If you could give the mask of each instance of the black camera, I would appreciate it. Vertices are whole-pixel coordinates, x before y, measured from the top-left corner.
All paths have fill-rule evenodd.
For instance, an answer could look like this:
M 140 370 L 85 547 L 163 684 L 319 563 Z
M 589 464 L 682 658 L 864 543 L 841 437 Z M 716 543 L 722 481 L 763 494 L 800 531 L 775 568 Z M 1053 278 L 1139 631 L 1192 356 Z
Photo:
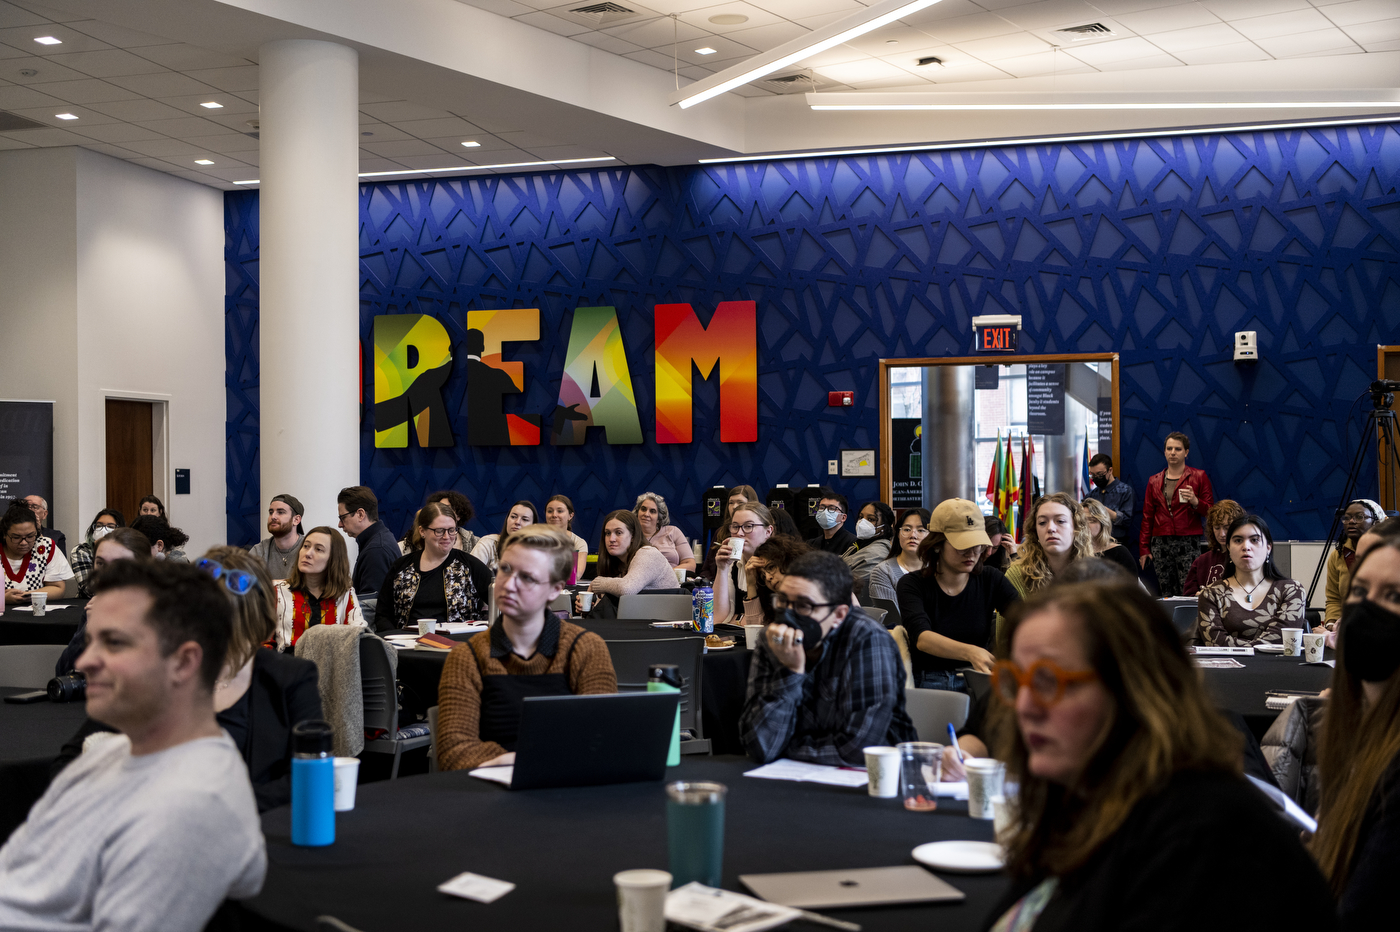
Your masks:
M 56 677 L 50 680 L 47 685 L 47 693 L 51 702 L 60 703 L 81 701 L 85 700 L 86 686 L 85 674 L 78 672 Z

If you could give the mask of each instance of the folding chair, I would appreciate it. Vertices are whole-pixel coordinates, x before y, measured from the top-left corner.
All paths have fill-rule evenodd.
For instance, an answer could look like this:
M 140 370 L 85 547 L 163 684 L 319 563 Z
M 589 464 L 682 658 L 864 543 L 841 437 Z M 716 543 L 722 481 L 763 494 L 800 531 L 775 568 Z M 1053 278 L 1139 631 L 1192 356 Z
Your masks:
M 645 691 L 648 677 L 648 667 L 653 664 L 676 664 L 681 671 L 680 729 L 695 734 L 693 739 L 681 739 L 681 754 L 710 754 L 711 742 L 703 736 L 703 724 L 699 701 L 702 694 L 702 667 L 704 640 L 699 637 L 636 640 L 605 640 L 616 673 L 619 692 Z
M 358 644 L 361 667 L 361 678 L 365 732 L 382 731 L 385 736 L 366 740 L 364 748 L 366 752 L 391 753 L 393 757 L 390 779 L 397 779 L 401 756 L 404 751 L 431 745 L 433 739 L 431 719 L 428 725 L 416 724 L 400 730 L 398 719 L 398 704 L 395 677 L 386 651 L 394 649 L 381 639 L 372 635 L 361 636 Z
M 906 710 L 921 741 L 947 743 L 947 726 L 951 723 L 955 731 L 966 723 L 971 698 L 965 693 L 945 690 L 914 688 L 907 688 L 905 692 L 906 698 Z
M 879 599 L 872 599 L 870 604 L 875 607 L 884 609 L 885 613 L 883 621 L 887 628 L 892 628 L 902 624 L 902 619 L 897 604 L 891 600 Z

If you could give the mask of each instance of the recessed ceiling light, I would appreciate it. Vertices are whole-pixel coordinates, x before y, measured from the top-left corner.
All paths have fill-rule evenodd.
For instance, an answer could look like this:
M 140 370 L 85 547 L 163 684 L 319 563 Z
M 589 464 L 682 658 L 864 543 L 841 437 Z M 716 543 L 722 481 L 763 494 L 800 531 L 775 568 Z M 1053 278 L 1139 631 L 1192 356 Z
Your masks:
M 34 41 L 40 44 L 48 46 L 62 44 L 62 40 L 51 36 L 36 37 Z
M 739 25 L 747 22 L 748 16 L 741 14 L 718 14 L 708 18 L 709 22 L 716 25 Z
M 55 114 L 56 118 L 70 121 L 79 119 L 79 117 L 70 113 L 59 113 Z
M 703 47 L 695 50 L 695 53 L 701 55 L 708 55 L 715 54 L 718 50 L 708 47 Z
M 215 101 L 210 101 L 208 102 L 204 102 L 200 104 L 201 107 L 209 109 L 219 109 L 224 108 L 222 104 Z
M 899 40 L 895 39 L 887 39 L 885 44 L 898 44 Z
M 211 165 L 215 164 L 213 160 L 205 159 L 198 159 L 193 162 L 198 165 Z
M 481 146 L 481 143 L 477 141 L 464 141 L 460 144 L 464 147 L 472 148 Z

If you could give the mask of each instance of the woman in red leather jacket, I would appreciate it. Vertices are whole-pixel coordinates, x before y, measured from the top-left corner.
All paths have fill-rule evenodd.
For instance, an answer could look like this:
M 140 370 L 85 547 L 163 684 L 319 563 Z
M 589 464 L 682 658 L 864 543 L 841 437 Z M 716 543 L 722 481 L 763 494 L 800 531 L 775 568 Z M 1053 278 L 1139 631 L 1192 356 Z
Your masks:
M 1152 476 L 1147 485 L 1143 509 L 1140 541 L 1142 566 L 1152 559 L 1162 597 L 1178 596 L 1183 593 L 1184 581 L 1200 551 L 1202 528 L 1201 519 L 1214 504 L 1213 488 L 1204 471 L 1185 465 L 1191 441 L 1183 432 L 1171 432 L 1166 438 L 1164 450 L 1167 466 L 1165 470 Z

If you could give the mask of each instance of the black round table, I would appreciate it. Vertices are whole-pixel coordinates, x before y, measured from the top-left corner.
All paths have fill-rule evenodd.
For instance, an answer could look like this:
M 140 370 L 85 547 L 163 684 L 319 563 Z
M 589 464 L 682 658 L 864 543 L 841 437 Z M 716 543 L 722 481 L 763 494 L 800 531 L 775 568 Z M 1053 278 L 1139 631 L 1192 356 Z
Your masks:
M 1239 656 L 1231 658 L 1243 664 L 1243 668 L 1203 669 L 1204 682 L 1208 691 L 1222 709 L 1239 713 L 1259 739 L 1281 712 L 1265 707 L 1268 690 L 1319 692 L 1330 685 L 1333 669 L 1327 666 L 1303 664 L 1295 657 L 1256 653 L 1252 656 Z M 1327 650 L 1324 659 L 1334 659 L 1333 651 Z
M 75 733 L 86 717 L 85 703 L 51 703 L 46 700 L 31 704 L 0 703 L 0 839 L 5 838 L 24 821 L 32 804 L 43 794 L 49 783 L 49 768 L 64 743 Z M 0 688 L 0 697 L 31 691 L 26 689 Z
M 7 606 L 4 614 L 0 616 L 0 645 L 39 644 L 57 644 L 68 645 L 82 619 L 87 599 L 68 599 L 64 600 L 49 600 L 45 617 L 35 618 L 30 611 L 18 611 L 18 606 Z
M 314 930 L 316 916 L 330 914 L 363 931 L 464 928 L 479 932 L 557 929 L 572 932 L 616 932 L 619 924 L 612 875 L 628 868 L 668 867 L 664 783 L 641 783 L 589 788 L 511 791 L 456 771 L 360 785 L 355 811 L 337 814 L 337 842 L 322 849 L 296 848 L 289 841 L 290 810 L 284 807 L 263 815 L 269 865 L 262 893 L 241 905 L 245 928 Z M 864 790 L 743 777 L 755 764 L 743 759 L 686 758 L 665 779 L 716 780 L 728 786 L 723 887 L 744 892 L 739 874 L 912 865 L 911 849 L 924 842 L 955 839 L 992 840 L 992 823 L 968 818 L 965 804 L 942 799 L 936 813 L 906 813 L 898 800 L 871 799 Z M 968 897 L 963 903 L 832 910 L 827 914 L 861 924 L 866 932 L 906 930 L 950 932 L 978 929 L 1006 887 L 1003 875 L 948 875 L 940 875 Z M 489 906 L 437 893 L 435 886 L 466 870 L 517 884 L 517 888 Z

